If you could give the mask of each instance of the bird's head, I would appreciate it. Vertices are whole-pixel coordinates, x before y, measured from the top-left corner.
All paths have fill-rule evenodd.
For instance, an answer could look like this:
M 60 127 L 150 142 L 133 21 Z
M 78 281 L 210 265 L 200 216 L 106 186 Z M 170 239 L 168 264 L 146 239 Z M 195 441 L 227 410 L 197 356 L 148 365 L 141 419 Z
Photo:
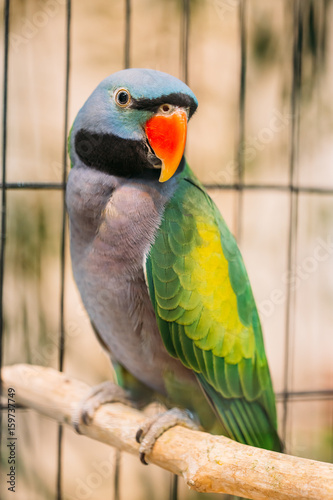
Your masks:
M 160 171 L 159 180 L 163 182 L 171 178 L 177 169 L 183 157 L 187 132 L 187 123 L 197 108 L 197 99 L 188 86 L 176 78 L 165 73 L 146 69 L 128 69 L 116 73 L 103 80 L 94 91 L 80 110 L 74 122 L 70 137 L 70 153 L 72 165 L 84 165 L 116 176 L 125 177 L 137 176 L 151 169 Z

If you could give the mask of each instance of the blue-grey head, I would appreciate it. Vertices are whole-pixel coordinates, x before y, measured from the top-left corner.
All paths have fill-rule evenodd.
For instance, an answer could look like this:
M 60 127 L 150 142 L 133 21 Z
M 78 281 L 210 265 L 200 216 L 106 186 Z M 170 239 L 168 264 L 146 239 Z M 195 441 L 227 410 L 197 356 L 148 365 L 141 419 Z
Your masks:
M 196 110 L 198 104 L 195 96 L 188 86 L 175 77 L 159 71 L 144 69 L 127 69 L 116 73 L 103 80 L 93 92 L 80 110 L 74 122 L 70 137 L 70 156 L 73 167 L 84 165 L 116 176 L 129 177 L 141 175 L 147 171 L 156 171 L 160 181 L 166 181 L 172 176 L 182 162 L 187 130 L 187 122 Z

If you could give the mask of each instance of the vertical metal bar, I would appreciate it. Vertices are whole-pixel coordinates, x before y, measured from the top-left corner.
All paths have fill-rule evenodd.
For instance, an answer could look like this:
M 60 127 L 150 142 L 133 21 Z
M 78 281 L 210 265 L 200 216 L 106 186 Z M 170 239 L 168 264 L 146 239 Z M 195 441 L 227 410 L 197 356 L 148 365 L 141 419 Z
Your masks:
M 120 481 L 121 461 L 121 451 L 117 449 L 115 449 L 115 462 L 114 475 L 113 500 L 120 500 Z
M 333 401 L 331 401 L 330 407 L 331 411 L 330 420 L 331 418 L 330 426 L 330 430 L 331 438 L 330 443 L 331 441 L 330 457 L 330 462 L 333 463 L 333 447 L 332 443 L 333 433 Z
M 330 3 L 330 0 L 323 0 L 322 4 L 321 19 L 320 27 L 319 31 L 320 35 L 320 49 L 319 47 L 320 61 L 319 66 L 321 71 L 323 71 L 327 68 L 326 57 L 328 51 L 327 47 L 328 29 L 328 25 L 329 19 L 333 18 L 329 16 L 330 12 L 330 8 L 332 8 L 332 3 Z M 331 414 L 331 427 L 330 452 L 331 462 L 333 462 L 333 402 L 330 406 Z
M 332 6 L 331 0 L 323 0 L 323 13 L 322 22 L 320 28 L 320 50 L 319 48 L 320 56 L 320 68 L 325 70 L 326 66 L 326 56 L 328 51 L 327 47 L 328 43 L 329 29 L 329 23 L 331 18 L 330 13 L 330 9 Z
M 188 62 L 189 42 L 190 18 L 190 0 L 183 0 L 183 14 L 182 18 L 181 41 L 181 53 L 182 75 L 182 79 L 187 85 L 189 81 L 189 66 Z
M 293 71 L 291 101 L 291 112 L 292 116 L 291 127 L 291 144 L 289 166 L 289 184 L 290 194 L 288 248 L 287 263 L 288 271 L 294 267 L 296 261 L 297 243 L 298 201 L 298 191 L 293 189 L 297 182 L 297 169 L 299 137 L 300 105 L 301 73 L 303 33 L 302 12 L 300 0 L 294 0 L 293 23 Z M 284 358 L 284 396 L 283 407 L 282 438 L 284 442 L 286 440 L 288 419 L 288 394 L 292 377 L 293 341 L 294 319 L 293 308 L 294 310 L 295 293 L 291 286 L 291 282 L 288 282 L 286 293 L 286 312 L 285 335 Z
M 6 179 L 7 157 L 7 118 L 8 96 L 8 63 L 9 41 L 9 22 L 10 0 L 6 0 L 4 12 L 4 64 L 3 87 L 2 132 L 2 186 L 1 209 L 1 230 L 0 253 L 0 333 L 1 337 L 0 348 L 0 368 L 2 367 L 3 357 L 3 331 L 4 327 L 3 298 L 4 274 L 5 247 L 6 239 L 6 206 L 7 202 L 6 191 Z M 2 390 L 2 381 L 0 385 Z
M 61 266 L 60 287 L 60 326 L 59 349 L 59 370 L 63 371 L 65 348 L 65 331 L 64 312 L 65 290 L 65 256 L 66 234 L 66 216 L 65 193 L 65 187 L 67 175 L 67 145 L 68 123 L 69 86 L 70 64 L 70 33 L 71 11 L 71 0 L 67 0 L 66 9 L 66 57 L 65 80 L 65 95 L 64 118 L 63 154 L 63 174 L 62 179 L 63 183 L 62 202 L 62 219 L 61 238 L 60 261 Z M 58 430 L 57 470 L 57 481 L 56 486 L 57 490 L 57 500 L 61 500 L 62 496 L 62 461 L 63 429 L 62 425 L 58 425 Z
M 125 0 L 125 39 L 124 60 L 124 64 L 125 68 L 130 68 L 130 40 L 131 28 L 130 30 L 131 22 L 131 0 Z
M 178 476 L 174 474 L 171 475 L 170 490 L 169 499 L 172 500 L 177 500 L 178 498 Z
M 8 64 L 9 42 L 9 25 L 10 1 L 6 0 L 4 11 L 4 58 L 3 93 L 2 126 L 2 184 L 1 207 L 1 229 L 0 252 L 0 375 L 3 362 L 4 323 L 3 293 L 4 289 L 4 269 L 5 255 L 6 233 L 6 209 L 7 205 L 6 186 L 7 151 L 7 118 L 8 96 Z M 2 411 L 0 411 L 0 435 L 2 431 Z M 0 393 L 2 396 L 2 385 L 1 374 L 0 377 Z M 0 464 L 1 460 L 1 440 L 0 445 Z
M 65 280 L 65 255 L 66 233 L 66 215 L 65 192 L 65 188 L 67 177 L 67 146 L 68 124 L 69 91 L 70 59 L 70 31 L 71 9 L 71 0 L 67 0 L 66 13 L 66 57 L 65 90 L 64 124 L 63 149 L 63 165 L 62 180 L 63 184 L 62 201 L 62 216 L 61 239 L 61 249 L 60 253 L 61 267 L 61 278 L 60 301 L 60 327 L 59 370 L 63 372 L 65 340 L 64 316 Z
M 238 131 L 237 160 L 237 175 L 238 193 L 236 202 L 237 206 L 235 214 L 235 232 L 238 240 L 241 240 L 242 220 L 243 194 L 244 172 L 244 152 L 245 130 L 245 109 L 246 87 L 246 72 L 247 68 L 246 45 L 246 0 L 240 0 L 239 5 L 239 19 L 240 41 L 240 76 L 239 99 L 239 120 Z

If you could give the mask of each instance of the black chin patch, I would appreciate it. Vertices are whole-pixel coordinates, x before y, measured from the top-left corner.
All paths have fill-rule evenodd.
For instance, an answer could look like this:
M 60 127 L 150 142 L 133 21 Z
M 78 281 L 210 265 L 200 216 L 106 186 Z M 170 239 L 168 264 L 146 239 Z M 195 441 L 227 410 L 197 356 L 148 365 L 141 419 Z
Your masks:
M 86 165 L 92 168 L 120 177 L 130 177 L 139 175 L 148 169 L 152 169 L 152 165 L 148 160 L 148 147 L 144 142 L 121 138 L 110 134 L 99 134 L 93 133 L 84 129 L 80 129 L 76 134 L 75 139 L 75 150 L 81 161 Z
M 85 165 L 108 174 L 120 177 L 137 177 L 153 179 L 158 179 L 160 175 L 160 168 L 153 168 L 161 162 L 154 154 L 150 147 L 143 142 L 120 138 L 111 134 L 98 134 L 90 132 L 84 129 L 80 129 L 76 134 L 74 144 L 76 152 L 80 159 Z M 185 163 L 184 155 L 175 174 L 176 175 L 184 169 Z

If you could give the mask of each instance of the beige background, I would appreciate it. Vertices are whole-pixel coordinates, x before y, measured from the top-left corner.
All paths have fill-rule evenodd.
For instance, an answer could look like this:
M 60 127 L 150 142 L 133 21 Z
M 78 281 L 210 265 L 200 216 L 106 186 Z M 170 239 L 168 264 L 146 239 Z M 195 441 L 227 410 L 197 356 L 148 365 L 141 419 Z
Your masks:
M 295 286 L 290 347 L 291 369 L 288 389 L 296 391 L 332 389 L 333 259 L 333 106 L 332 102 L 333 74 L 333 7 L 331 1 L 311 0 L 301 3 L 304 23 L 303 66 L 297 182 L 301 186 L 332 189 L 326 194 L 299 193 L 296 259 L 287 278 L 287 259 L 290 197 L 287 189 L 244 190 L 242 212 L 238 214 L 238 192 L 232 189 L 210 191 L 231 228 L 236 234 L 238 218 L 242 220 L 241 246 L 263 323 L 266 348 L 276 392 L 283 391 L 287 279 Z M 15 0 L 11 2 L 9 72 L 7 182 L 60 182 L 62 177 L 65 73 L 65 0 Z M 62 191 L 9 190 L 8 195 L 8 231 L 5 267 L 5 363 L 28 362 L 56 367 L 60 306 L 60 251 Z M 239 115 L 239 73 L 240 63 L 239 0 L 197 0 L 191 2 L 189 53 L 189 84 L 199 99 L 199 109 L 189 126 L 187 157 L 194 171 L 207 184 L 231 184 L 235 181 Z M 248 0 L 246 16 L 247 36 L 247 63 L 245 129 L 245 183 L 286 186 L 288 182 L 292 118 L 290 114 L 292 71 L 292 1 Z M 112 0 L 74 0 L 72 4 L 70 96 L 69 118 L 71 123 L 80 107 L 102 78 L 124 67 L 125 2 Z M 133 0 L 131 27 L 131 66 L 161 69 L 182 79 L 181 29 L 182 3 L 175 0 Z M 56 425 L 29 411 L 19 411 L 17 424 L 19 469 L 16 499 L 54 499 L 56 466 Z M 112 476 L 113 450 L 66 431 L 64 443 L 64 499 L 112 499 Z M 65 372 L 93 384 L 112 376 L 111 368 L 95 339 L 72 278 L 68 248 L 66 248 L 66 289 L 65 312 L 66 341 Z M 289 403 L 286 446 L 289 452 L 301 456 L 330 461 L 333 453 L 332 435 L 333 411 L 332 401 L 307 401 Z M 144 469 L 135 458 L 123 455 L 121 481 L 122 499 L 168 499 L 169 475 L 152 466 Z M 181 499 L 194 499 L 197 495 L 181 487 Z M 8 492 L 2 485 L 1 497 L 7 499 Z M 282 404 L 278 403 L 280 422 L 282 417 Z M 7 464 L 1 470 L 2 484 Z

